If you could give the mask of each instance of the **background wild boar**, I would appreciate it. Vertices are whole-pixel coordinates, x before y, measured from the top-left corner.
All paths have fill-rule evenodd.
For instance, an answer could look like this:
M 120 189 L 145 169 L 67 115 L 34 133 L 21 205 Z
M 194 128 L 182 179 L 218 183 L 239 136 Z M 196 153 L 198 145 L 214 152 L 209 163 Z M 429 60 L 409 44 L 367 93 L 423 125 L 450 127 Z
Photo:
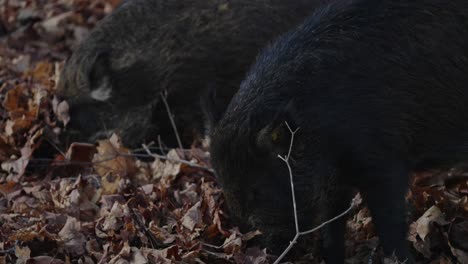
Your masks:
M 66 64 L 58 85 L 61 95 L 68 100 L 71 106 L 71 121 L 69 131 L 72 139 L 93 141 L 117 131 L 122 137 L 125 145 L 135 147 L 149 141 L 155 141 L 159 134 L 165 144 L 173 147 L 178 145 L 165 107 L 161 100 L 161 92 L 167 91 L 167 100 L 184 145 L 189 146 L 193 140 L 204 133 L 203 115 L 199 104 L 207 90 L 215 91 L 215 112 L 222 112 L 237 89 L 249 66 L 261 48 L 276 36 L 302 21 L 318 4 L 318 0 L 294 0 L 290 1 L 274 0 L 134 0 L 126 1 L 96 27 L 87 39 L 81 43 Z

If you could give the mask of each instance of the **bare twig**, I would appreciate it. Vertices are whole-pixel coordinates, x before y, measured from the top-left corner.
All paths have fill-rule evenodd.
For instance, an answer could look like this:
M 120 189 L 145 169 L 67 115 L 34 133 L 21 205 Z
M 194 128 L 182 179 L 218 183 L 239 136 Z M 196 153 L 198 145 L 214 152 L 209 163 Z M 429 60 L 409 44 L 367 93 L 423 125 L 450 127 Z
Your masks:
M 155 154 L 147 154 L 127 153 L 123 153 L 119 152 L 114 155 L 109 156 L 103 159 L 89 162 L 74 161 L 66 160 L 61 161 L 52 159 L 48 159 L 34 158 L 29 161 L 34 161 L 51 162 L 51 164 L 43 164 L 42 166 L 57 166 L 80 165 L 95 165 L 100 163 L 104 163 L 115 159 L 119 157 L 147 158 L 151 158 L 151 157 L 183 164 L 193 167 L 203 169 L 212 173 L 214 173 L 213 169 L 200 165 L 186 160 L 171 158 L 166 156 Z M 36 165 L 28 165 L 34 167 L 41 167 L 41 164 Z
M 297 212 L 297 207 L 295 194 L 295 190 L 293 178 L 293 175 L 291 167 L 289 163 L 289 160 L 291 153 L 295 135 L 299 129 L 300 128 L 297 128 L 293 131 L 287 122 L 285 122 L 286 125 L 291 134 L 291 139 L 288 152 L 284 157 L 280 155 L 277 156 L 286 163 L 289 172 L 290 180 L 290 185 L 291 189 L 292 197 L 294 212 L 294 217 L 295 223 L 296 233 L 300 233 L 299 228 Z
M 328 224 L 339 219 L 344 216 L 348 213 L 358 204 L 358 200 L 355 198 L 353 199 L 349 208 L 340 214 L 324 222 L 317 226 L 312 229 L 305 231 L 300 231 L 300 228 L 298 220 L 297 210 L 296 197 L 293 176 L 292 169 L 289 161 L 291 154 L 295 135 L 300 128 L 296 128 L 294 131 L 287 122 L 285 122 L 288 129 L 291 134 L 291 138 L 288 152 L 285 156 L 278 155 L 278 158 L 285 162 L 288 169 L 290 180 L 290 184 L 292 195 L 293 206 L 294 212 L 294 217 L 296 233 L 286 249 L 282 253 L 275 261 L 274 264 L 278 264 L 287 254 L 297 242 L 299 237 L 305 235 L 315 232 L 323 227 Z
M 163 102 L 165 106 L 173 129 L 180 149 L 183 149 L 183 146 L 177 129 L 176 124 L 174 120 L 174 116 L 171 111 L 169 105 L 167 101 L 167 91 L 165 92 L 161 92 L 161 97 Z
M 65 157 L 66 156 L 64 152 L 51 140 L 49 138 L 45 137 L 45 140 L 58 152 L 63 156 Z
M 318 226 L 312 229 L 305 231 L 299 233 L 299 235 L 306 235 L 314 232 L 322 228 L 326 225 L 339 219 L 349 213 L 358 203 L 357 199 L 356 198 L 352 198 L 354 199 L 352 200 L 349 208 L 344 211 L 340 214 L 324 222 Z
M 163 155 L 166 155 L 167 154 L 164 150 L 162 142 L 160 135 L 158 135 L 158 142 L 160 150 Z
M 191 166 L 192 167 L 203 169 L 208 171 L 214 173 L 214 170 L 211 169 L 189 161 L 178 159 L 171 158 L 169 157 L 156 154 L 152 153 L 148 147 L 144 144 L 143 143 L 143 148 L 146 152 L 148 154 L 144 156 L 148 157 L 152 157 L 160 159 L 162 159 L 179 163 Z M 131 154 L 134 155 L 142 156 L 141 154 Z
M 163 244 L 159 242 L 156 238 L 145 225 L 138 216 L 136 212 L 134 211 L 138 210 L 134 208 L 131 210 L 133 218 L 136 222 L 139 227 L 143 230 L 150 239 L 149 240 L 151 243 L 151 248 L 159 248 L 163 246 Z M 127 203 L 128 205 L 128 202 Z
M 200 241 L 201 245 L 215 249 L 222 249 L 231 244 L 237 241 L 235 240 L 231 240 L 227 242 L 226 242 L 221 245 L 217 246 L 217 245 L 208 244 L 208 243 L 201 242 Z

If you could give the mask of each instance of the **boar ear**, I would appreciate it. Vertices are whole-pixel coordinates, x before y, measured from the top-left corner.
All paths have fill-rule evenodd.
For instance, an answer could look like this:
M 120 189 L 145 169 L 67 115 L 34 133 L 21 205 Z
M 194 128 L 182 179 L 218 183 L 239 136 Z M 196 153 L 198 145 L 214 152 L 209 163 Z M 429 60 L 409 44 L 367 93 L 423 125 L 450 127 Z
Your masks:
M 111 76 L 111 69 L 109 59 L 109 52 L 105 51 L 99 51 L 96 56 L 91 67 L 88 77 L 91 91 L 89 96 L 98 101 L 104 101 L 108 100 L 111 96 L 112 91 Z
M 293 130 L 298 127 L 299 122 L 299 118 L 294 104 L 291 100 L 286 106 L 278 110 L 272 122 L 259 131 L 257 138 L 257 144 L 259 148 L 270 152 L 276 155 L 282 155 L 286 154 L 289 148 L 291 137 L 291 132 L 288 127 L 289 126 Z

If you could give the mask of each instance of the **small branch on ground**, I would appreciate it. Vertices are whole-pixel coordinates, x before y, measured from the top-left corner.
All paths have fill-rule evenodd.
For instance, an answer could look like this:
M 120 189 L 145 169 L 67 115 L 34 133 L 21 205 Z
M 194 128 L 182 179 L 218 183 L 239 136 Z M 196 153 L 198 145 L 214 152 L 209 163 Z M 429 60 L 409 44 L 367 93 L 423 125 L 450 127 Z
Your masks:
M 289 162 L 292 150 L 295 135 L 300 128 L 296 128 L 294 131 L 287 122 L 285 122 L 288 129 L 291 134 L 291 138 L 289 147 L 288 152 L 285 156 L 278 155 L 278 158 L 285 162 L 288 169 L 290 181 L 290 185 L 292 196 L 294 215 L 296 233 L 294 237 L 290 242 L 288 246 L 275 261 L 274 264 L 278 264 L 289 252 L 297 242 L 300 236 L 306 235 L 318 231 L 326 225 L 341 218 L 351 211 L 358 203 L 358 199 L 356 198 L 353 199 L 349 208 L 340 214 L 307 231 L 300 231 L 300 226 L 299 226 L 297 210 L 296 197 L 293 176 L 292 170 L 291 166 Z
M 138 210 L 134 208 L 131 210 L 133 219 L 135 220 L 139 228 L 143 230 L 146 235 L 150 238 L 149 240 L 151 243 L 151 248 L 155 249 L 156 248 L 161 248 L 165 245 L 161 243 L 156 239 L 156 238 L 145 225 L 138 216 L 136 212 L 134 211 Z
M 164 151 L 163 144 L 161 138 L 160 134 L 159 136 L 158 134 L 158 142 L 160 150 L 163 155 L 167 155 L 168 154 Z
M 174 120 L 174 116 L 171 111 L 169 105 L 167 101 L 167 91 L 163 91 L 165 92 L 161 92 L 161 97 L 166 109 L 173 129 L 180 149 L 183 149 L 183 146 L 177 129 L 176 124 Z
M 50 139 L 46 137 L 44 137 L 47 143 L 48 143 L 59 153 L 63 156 L 65 157 L 66 156 L 64 152 Z
M 143 148 L 148 154 L 129 153 L 125 153 L 119 152 L 114 155 L 105 158 L 100 160 L 92 161 L 86 162 L 88 161 L 77 161 L 63 160 L 59 160 L 44 158 L 33 158 L 29 161 L 47 162 L 47 164 L 40 164 L 30 165 L 28 166 L 35 167 L 61 166 L 78 165 L 86 166 L 91 165 L 95 165 L 113 160 L 119 157 L 145 158 L 155 158 L 163 160 L 170 161 L 187 165 L 193 167 L 205 170 L 214 174 L 214 170 L 210 168 L 197 164 L 187 160 L 171 158 L 164 155 L 155 154 L 150 151 L 148 147 L 145 148 L 147 149 Z
M 142 144 L 143 148 L 146 151 L 147 155 L 137 154 L 132 154 L 133 156 L 142 157 L 153 157 L 159 159 L 168 160 L 166 161 L 171 161 L 187 165 L 193 167 L 203 169 L 208 171 L 214 173 L 214 170 L 209 168 L 186 160 L 176 159 L 175 159 L 165 156 L 152 153 L 148 147 L 144 144 L 143 145 Z

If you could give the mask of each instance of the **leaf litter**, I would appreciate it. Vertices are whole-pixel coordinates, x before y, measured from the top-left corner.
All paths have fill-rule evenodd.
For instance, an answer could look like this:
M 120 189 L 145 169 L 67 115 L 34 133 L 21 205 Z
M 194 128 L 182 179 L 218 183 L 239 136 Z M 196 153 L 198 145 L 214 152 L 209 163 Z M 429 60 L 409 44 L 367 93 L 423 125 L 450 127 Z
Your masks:
M 168 153 L 169 160 L 156 159 L 151 162 L 144 162 L 132 157 L 131 151 L 122 145 L 117 134 L 94 144 L 73 142 L 66 151 L 58 149 L 57 138 L 70 120 L 68 103 L 55 98 L 55 84 L 64 61 L 73 49 L 105 15 L 118 5 L 119 0 L 75 0 L 29 1 L 9 0 L 0 5 L 0 149 L 0 263 L 256 263 L 270 263 L 273 259 L 268 250 L 259 246 L 254 240 L 262 235 L 259 230 L 240 230 L 230 220 L 221 189 L 210 172 L 172 161 L 182 158 L 177 149 Z M 421 172 L 413 175 L 408 199 L 410 210 L 410 227 L 408 238 L 416 259 L 424 263 L 468 263 L 468 176 L 466 167 L 461 166 L 448 172 Z M 363 203 L 348 219 L 346 236 L 347 256 L 346 263 L 394 263 L 380 251 L 369 211 Z M 299 246 L 290 259 L 297 263 L 322 263 L 317 248 L 303 250 Z M 210 166 L 205 149 L 194 148 L 184 155 L 206 167 Z M 41 159 L 44 149 L 55 154 L 50 158 Z M 317 245 L 315 240 L 309 245 Z

